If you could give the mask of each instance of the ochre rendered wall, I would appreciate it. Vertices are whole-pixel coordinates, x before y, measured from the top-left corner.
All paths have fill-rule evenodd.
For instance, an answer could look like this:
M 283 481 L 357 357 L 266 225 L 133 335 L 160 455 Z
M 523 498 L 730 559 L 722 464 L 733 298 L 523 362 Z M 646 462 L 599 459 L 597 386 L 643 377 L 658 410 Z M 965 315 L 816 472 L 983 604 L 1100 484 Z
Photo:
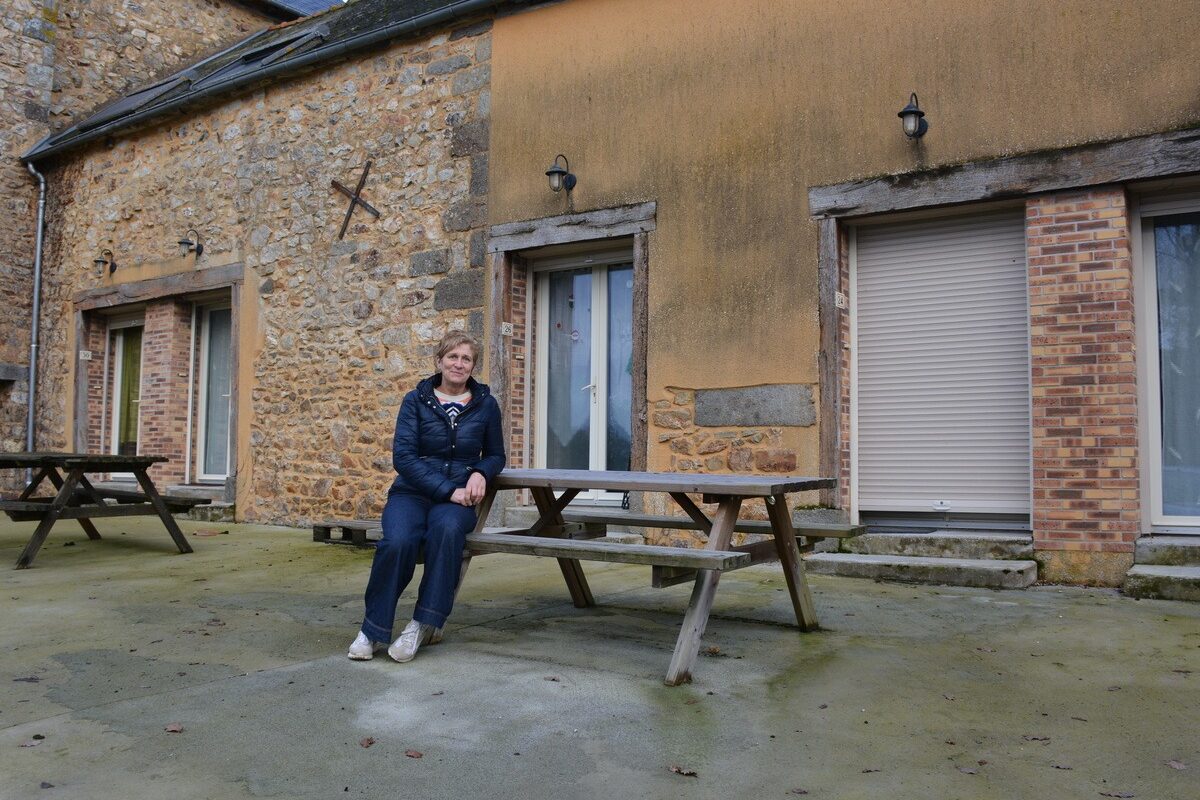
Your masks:
M 667 387 L 700 388 L 782 383 L 817 384 L 817 226 L 807 218 L 806 191 L 812 185 L 1187 126 L 1200 120 L 1200 73 L 1193 56 L 1200 18 L 1190 2 L 1057 2 L 965 0 L 807 2 L 696 0 L 587 0 L 537 8 L 497 20 L 494 37 L 490 220 L 494 223 L 533 218 L 649 200 L 657 201 L 657 228 L 651 236 L 648 395 L 651 408 L 673 398 Z M 931 124 L 929 134 L 915 143 L 903 137 L 896 114 L 915 90 Z M 798 471 L 816 471 L 816 426 L 783 429 L 783 447 L 798 449 Z M 580 181 L 570 198 L 548 191 L 543 171 L 561 151 Z M 650 426 L 650 467 L 668 467 L 671 456 Z

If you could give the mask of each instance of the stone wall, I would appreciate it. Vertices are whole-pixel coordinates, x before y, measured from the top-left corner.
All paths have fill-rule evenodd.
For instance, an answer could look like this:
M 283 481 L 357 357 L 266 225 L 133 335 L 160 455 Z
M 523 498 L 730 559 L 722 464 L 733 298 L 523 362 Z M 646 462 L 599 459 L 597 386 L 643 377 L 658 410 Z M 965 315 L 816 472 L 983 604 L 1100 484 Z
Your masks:
M 667 397 L 652 399 L 649 405 L 649 469 L 674 472 L 756 474 L 817 474 L 816 464 L 801 463 L 799 453 L 805 450 L 805 436 L 817 436 L 811 386 L 781 385 L 712 390 L 666 387 Z M 646 531 L 649 543 L 692 546 L 705 540 L 704 535 L 693 531 L 664 529 Z M 669 498 L 652 494 L 645 497 L 652 513 L 682 514 Z M 760 502 L 744 505 L 742 517 L 766 519 L 765 509 Z M 817 491 L 789 497 L 793 506 L 818 504 Z M 735 545 L 747 539 L 744 534 L 735 534 Z
M 36 198 L 36 184 L 17 158 L 25 145 L 47 131 L 42 111 L 50 102 L 52 84 L 53 48 L 39 33 L 46 17 L 53 19 L 52 0 L 11 0 L 0 7 L 0 210 L 7 224 L 0 226 L 0 303 L 6 312 L 0 316 L 0 363 L 28 367 Z M 28 381 L 0 381 L 0 451 L 24 450 Z M 14 489 L 20 476 L 7 470 L 0 477 L 0 489 Z
M 241 262 L 246 270 L 238 316 L 240 329 L 238 514 L 244 519 L 298 523 L 331 516 L 377 516 L 391 474 L 390 447 L 396 410 L 404 393 L 432 371 L 432 350 L 446 329 L 460 326 L 481 335 L 490 75 L 490 23 L 483 22 L 425 36 L 215 105 L 191 116 L 83 151 L 54 171 L 53 250 L 46 296 L 51 329 L 67 331 L 75 293 L 99 284 L 90 261 L 101 248 L 112 249 L 120 266 L 113 278 L 145 276 L 163 270 L 182 232 L 195 227 L 206 247 L 195 267 Z M 356 209 L 344 239 L 337 239 L 348 200 L 329 185 L 332 178 L 353 186 L 368 159 L 373 163 L 362 195 L 383 214 L 378 220 Z M 68 434 L 66 391 L 43 393 L 42 418 L 55 421 L 59 442 Z M 46 345 L 46 382 L 71 373 L 66 335 Z
M 0 363 L 28 366 L 32 279 L 36 219 L 37 185 L 18 157 L 52 129 L 62 128 L 124 91 L 266 26 L 271 20 L 240 5 L 219 0 L 27 0 L 8 0 L 0 5 L 0 208 L 7 223 L 0 229 L 0 302 L 6 313 L 0 319 Z M 0 381 L 0 450 L 24 449 L 27 381 Z M 0 489 L 13 488 L 19 476 L 7 472 L 0 476 Z

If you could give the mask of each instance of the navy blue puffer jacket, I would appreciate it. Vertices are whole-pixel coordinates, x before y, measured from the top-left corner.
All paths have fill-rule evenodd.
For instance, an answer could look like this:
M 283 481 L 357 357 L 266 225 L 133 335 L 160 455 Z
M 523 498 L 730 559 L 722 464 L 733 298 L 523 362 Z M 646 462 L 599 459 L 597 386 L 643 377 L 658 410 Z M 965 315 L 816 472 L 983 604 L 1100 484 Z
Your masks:
M 453 423 L 434 395 L 434 388 L 441 385 L 441 373 L 424 380 L 404 397 L 397 419 L 393 447 L 393 463 L 397 476 L 390 491 L 420 494 L 438 502 L 448 501 L 454 490 L 465 486 L 472 472 L 480 472 L 489 483 L 500 473 L 506 462 L 499 405 L 486 386 L 469 377 L 467 384 L 472 399 Z

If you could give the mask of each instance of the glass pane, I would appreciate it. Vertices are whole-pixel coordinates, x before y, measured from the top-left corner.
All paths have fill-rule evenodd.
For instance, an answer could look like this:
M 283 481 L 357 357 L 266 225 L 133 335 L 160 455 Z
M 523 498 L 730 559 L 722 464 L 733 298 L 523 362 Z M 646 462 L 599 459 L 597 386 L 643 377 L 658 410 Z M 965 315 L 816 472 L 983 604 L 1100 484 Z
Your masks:
M 633 273 L 631 264 L 610 268 L 608 272 L 608 295 L 607 392 L 606 470 L 630 470 L 632 413 L 633 327 L 632 309 Z
M 549 289 L 547 346 L 548 356 L 547 390 L 546 463 L 547 468 L 589 469 L 591 397 L 591 360 L 591 272 L 587 269 L 569 271 L 553 272 L 548 275 Z
M 203 473 L 207 475 L 225 475 L 227 471 L 227 460 L 229 433 L 231 347 L 231 311 L 227 309 L 209 311 L 207 338 L 207 368 L 205 376 L 205 435 Z
M 121 368 L 118 395 L 117 411 L 118 415 L 116 453 L 123 455 L 136 455 L 138 451 L 138 430 L 140 395 L 140 379 L 142 327 L 125 328 L 121 334 Z
M 1155 244 L 1159 313 L 1159 336 L 1162 420 L 1162 455 L 1163 514 L 1167 516 L 1200 516 L 1200 396 L 1200 214 L 1159 218 L 1155 223 Z

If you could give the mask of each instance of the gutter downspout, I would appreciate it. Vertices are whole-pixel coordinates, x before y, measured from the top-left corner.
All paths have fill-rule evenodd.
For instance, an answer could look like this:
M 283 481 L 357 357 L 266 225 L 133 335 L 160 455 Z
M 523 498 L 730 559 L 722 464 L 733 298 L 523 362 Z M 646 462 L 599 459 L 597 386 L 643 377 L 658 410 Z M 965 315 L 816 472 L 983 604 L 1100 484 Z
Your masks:
M 28 402 L 25 449 L 30 452 L 34 451 L 35 439 L 35 412 L 39 342 L 40 303 L 46 194 L 46 181 L 44 175 L 39 172 L 32 163 L 26 163 L 28 170 L 39 181 L 39 193 L 36 228 L 34 272 L 33 276 L 31 332 L 28 374 Z M 28 470 L 26 478 L 27 484 L 31 479 L 32 470 Z

